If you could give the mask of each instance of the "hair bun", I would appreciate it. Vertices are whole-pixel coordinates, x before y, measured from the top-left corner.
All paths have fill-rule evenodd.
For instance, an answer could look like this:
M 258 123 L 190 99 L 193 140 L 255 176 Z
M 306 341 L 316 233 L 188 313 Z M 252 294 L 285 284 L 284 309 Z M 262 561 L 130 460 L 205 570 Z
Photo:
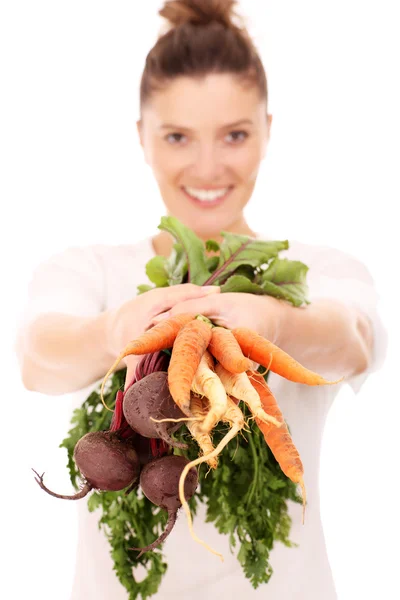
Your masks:
M 170 0 L 165 3 L 163 7 L 159 12 L 160 15 L 169 21 L 172 26 L 178 26 L 188 22 L 197 25 L 206 25 L 213 21 L 219 22 L 226 27 L 232 27 L 235 14 L 233 10 L 236 0 Z

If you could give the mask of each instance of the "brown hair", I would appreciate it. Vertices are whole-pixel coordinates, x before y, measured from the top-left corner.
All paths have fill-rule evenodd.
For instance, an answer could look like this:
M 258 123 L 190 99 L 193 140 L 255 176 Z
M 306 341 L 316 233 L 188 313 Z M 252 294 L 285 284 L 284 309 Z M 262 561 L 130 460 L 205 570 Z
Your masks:
M 142 108 L 153 92 L 169 81 L 180 76 L 201 77 L 211 73 L 231 73 L 258 87 L 261 96 L 267 103 L 268 95 L 266 74 L 261 60 L 245 27 L 234 24 L 237 17 L 233 10 L 236 0 L 169 0 L 158 13 L 170 23 L 170 29 L 161 36 L 147 55 L 140 85 L 140 107 Z

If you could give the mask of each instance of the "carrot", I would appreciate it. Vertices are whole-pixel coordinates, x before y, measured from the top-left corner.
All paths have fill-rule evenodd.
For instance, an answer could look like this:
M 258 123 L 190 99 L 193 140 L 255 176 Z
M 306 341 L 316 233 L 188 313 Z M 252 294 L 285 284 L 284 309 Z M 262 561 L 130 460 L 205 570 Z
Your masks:
M 199 316 L 185 325 L 178 333 L 173 346 L 168 371 L 168 382 L 170 393 L 176 403 L 185 415 L 192 416 L 190 412 L 190 392 L 194 377 L 200 363 L 200 361 L 208 345 L 211 338 L 211 322 L 204 317 Z
M 237 404 L 236 405 L 235 399 L 228 396 L 227 408 L 222 418 L 223 421 L 228 422 L 232 426 L 236 426 L 240 429 L 243 429 L 245 424 L 244 416 L 241 410 Z
M 282 425 L 278 428 L 255 417 L 256 422 L 263 435 L 267 444 L 281 468 L 283 472 L 291 481 L 300 485 L 302 490 L 303 506 L 303 524 L 306 500 L 306 493 L 303 479 L 304 469 L 298 452 L 293 442 L 283 417 L 276 400 L 267 384 L 262 376 L 255 371 L 250 371 L 248 375 L 252 385 L 259 395 L 262 407 L 269 414 L 273 415 Z
M 129 355 L 140 355 L 152 353 L 172 347 L 178 333 L 182 327 L 194 319 L 196 315 L 184 313 L 169 318 L 157 324 L 137 338 L 129 343 L 120 354 L 105 376 L 102 383 L 100 393 L 103 404 L 108 408 L 105 404 L 103 397 L 103 392 L 106 381 L 112 372 L 118 365 L 123 358 Z
M 232 423 L 230 430 L 223 438 L 213 451 L 198 458 L 187 464 L 182 471 L 179 482 L 179 495 L 180 501 L 186 513 L 190 533 L 193 539 L 205 547 L 206 549 L 220 557 L 223 562 L 223 556 L 209 546 L 194 533 L 192 519 L 190 509 L 184 494 L 184 485 L 186 477 L 192 467 L 196 466 L 204 462 L 208 462 L 218 456 L 226 445 L 235 437 L 244 426 L 244 420 L 243 415 L 240 410 L 230 398 L 228 398 L 228 409 L 226 415 L 226 420 Z
M 200 430 L 199 421 L 188 421 L 187 426 L 192 436 L 198 444 L 203 454 L 203 455 L 211 453 L 214 449 L 214 447 L 209 433 L 204 433 Z M 194 417 L 198 417 L 204 418 L 207 413 L 205 402 L 198 396 L 194 394 L 191 395 L 190 410 Z M 211 469 L 216 469 L 218 464 L 218 459 L 215 457 L 208 460 L 207 462 Z
M 245 402 L 254 416 L 277 427 L 281 427 L 281 422 L 263 410 L 259 396 L 257 392 L 252 385 L 247 374 L 245 373 L 234 374 L 229 372 L 221 365 L 217 363 L 216 368 L 216 372 L 220 379 L 227 393 L 237 399 Z
M 211 353 L 225 369 L 233 373 L 239 373 L 244 372 L 253 368 L 252 361 L 244 356 L 239 344 L 233 334 L 231 330 L 220 326 L 215 326 L 212 330 L 212 337 L 208 349 Z
M 201 358 L 200 363 L 194 377 L 191 388 L 192 391 L 201 396 L 205 396 L 209 400 L 210 407 L 203 421 L 199 425 L 199 431 L 206 433 L 210 433 L 211 431 L 221 418 L 227 408 L 227 397 L 225 389 L 220 379 L 214 370 L 214 362 L 210 353 L 206 350 Z
M 257 363 L 265 367 L 269 367 L 270 370 L 291 381 L 312 386 L 319 385 L 334 384 L 343 380 L 343 378 L 335 381 L 328 381 L 320 375 L 310 370 L 303 366 L 292 357 L 277 346 L 256 332 L 250 329 L 242 327 L 233 329 L 232 332 L 239 344 L 244 354 Z

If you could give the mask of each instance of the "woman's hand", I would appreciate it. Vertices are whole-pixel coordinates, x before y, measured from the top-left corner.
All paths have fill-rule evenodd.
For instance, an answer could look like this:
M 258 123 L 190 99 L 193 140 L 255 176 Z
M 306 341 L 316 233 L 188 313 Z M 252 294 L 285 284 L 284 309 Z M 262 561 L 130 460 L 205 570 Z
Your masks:
M 226 293 L 222 294 L 214 294 L 201 298 L 194 298 L 181 301 L 169 310 L 152 319 L 154 324 L 163 318 L 179 313 L 192 312 L 205 315 L 216 324 L 232 329 L 236 327 L 247 327 L 256 331 L 274 343 L 278 343 L 283 325 L 286 307 L 285 303 L 270 296 L 261 296 L 245 293 Z
M 199 286 L 192 284 L 181 284 L 174 286 L 151 290 L 124 303 L 117 309 L 108 311 L 106 342 L 110 355 L 116 358 L 127 344 L 132 340 L 138 337 L 153 324 L 153 319 L 159 314 L 169 310 L 177 304 L 181 304 L 187 301 L 203 299 L 211 295 L 216 296 L 221 289 L 217 286 Z M 126 380 L 130 381 L 133 377 L 136 366 L 142 357 L 129 356 L 123 359 L 128 369 Z

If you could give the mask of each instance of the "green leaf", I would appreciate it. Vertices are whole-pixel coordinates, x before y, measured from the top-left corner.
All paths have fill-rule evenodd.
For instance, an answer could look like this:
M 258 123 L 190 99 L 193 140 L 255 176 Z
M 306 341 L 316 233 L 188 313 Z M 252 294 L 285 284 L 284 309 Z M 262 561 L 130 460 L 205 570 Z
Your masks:
M 172 251 L 169 257 L 166 262 L 166 272 L 169 286 L 175 285 L 183 283 L 188 271 L 188 265 L 187 258 L 182 245 L 177 243 L 178 244 L 174 244 Z
M 151 290 L 152 288 L 153 290 L 155 286 L 153 286 L 146 284 L 142 284 L 137 286 L 137 295 L 139 295 Z
M 260 276 L 261 286 L 265 291 L 269 295 L 287 300 L 295 306 L 300 306 L 305 303 L 309 304 L 308 297 L 308 287 L 306 281 L 306 276 L 309 268 L 302 262 L 279 258 L 275 258 L 271 262 L 266 270 Z
M 205 247 L 208 252 L 219 252 L 220 248 L 220 245 L 214 240 L 210 239 L 205 242 Z
M 228 278 L 226 282 L 221 286 L 221 292 L 225 293 L 232 292 L 249 293 L 261 295 L 264 295 L 265 293 L 264 289 L 259 285 L 251 282 L 247 277 L 240 275 L 235 274 Z
M 171 216 L 163 216 L 158 228 L 171 234 L 182 247 L 185 254 L 188 265 L 188 282 L 198 285 L 203 285 L 206 280 L 210 277 L 210 273 L 207 268 L 204 243 L 198 238 L 194 232 L 179 222 L 179 220 Z
M 146 267 L 146 273 L 150 281 L 156 285 L 156 287 L 164 287 L 168 285 L 168 275 L 166 271 L 166 265 L 167 259 L 163 256 L 155 256 L 147 262 Z
M 219 257 L 217 256 L 206 257 L 206 266 L 210 273 L 214 272 L 217 267 L 218 267 L 219 261 Z
M 220 254 L 219 265 L 216 270 L 206 282 L 207 285 L 213 284 L 220 284 L 227 280 L 229 276 L 233 274 L 237 268 L 247 265 L 254 268 L 259 267 L 278 255 L 279 251 L 289 248 L 287 241 L 270 241 L 256 240 L 246 236 L 222 232 L 223 241 L 220 247 Z

